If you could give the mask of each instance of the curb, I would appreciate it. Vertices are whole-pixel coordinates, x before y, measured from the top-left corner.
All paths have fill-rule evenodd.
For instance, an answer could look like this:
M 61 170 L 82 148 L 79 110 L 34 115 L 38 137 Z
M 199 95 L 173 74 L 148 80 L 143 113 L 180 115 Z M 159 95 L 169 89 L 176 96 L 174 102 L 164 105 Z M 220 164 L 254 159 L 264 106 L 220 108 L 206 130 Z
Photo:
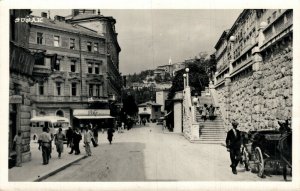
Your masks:
M 72 164 L 77 162 L 87 157 L 85 156 L 83 156 L 79 158 L 64 165 L 60 167 L 59 168 L 54 170 L 50 172 L 48 172 L 43 175 L 39 176 L 40 177 L 32 181 L 35 182 L 41 182 L 41 181 L 46 179 L 51 176 L 59 172 L 72 165 Z

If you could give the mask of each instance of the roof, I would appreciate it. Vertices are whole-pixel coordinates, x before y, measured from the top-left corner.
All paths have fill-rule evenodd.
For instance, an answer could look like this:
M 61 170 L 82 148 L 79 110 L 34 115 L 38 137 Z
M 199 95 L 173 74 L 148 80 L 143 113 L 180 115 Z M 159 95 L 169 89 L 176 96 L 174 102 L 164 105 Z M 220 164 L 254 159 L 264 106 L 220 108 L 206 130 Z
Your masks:
M 79 33 L 83 33 L 83 34 L 95 36 L 104 38 L 104 36 L 99 35 L 97 32 L 91 29 L 75 24 L 66 23 L 65 21 L 54 20 L 46 18 L 44 18 L 43 17 L 43 22 L 34 22 L 30 23 L 34 26 L 37 26 L 46 27 L 54 29 L 63 30 L 70 32 Z M 38 18 L 42 18 L 42 17 L 35 16 L 31 16 L 31 17 Z
M 30 122 L 40 122 L 44 121 L 53 123 L 58 122 L 68 122 L 69 124 L 69 119 L 64 117 L 54 116 L 36 116 L 32 118 L 31 117 Z
M 216 50 L 217 48 L 221 43 L 224 39 L 225 41 L 226 36 L 229 31 L 229 29 L 224 31 L 223 32 L 220 37 L 215 46 L 214 47 Z
M 140 104 L 137 106 L 144 107 L 149 105 L 156 106 L 163 106 L 159 104 L 154 102 L 146 102 L 141 104 Z
M 78 20 L 93 19 L 106 19 L 114 22 L 115 24 L 116 20 L 112 17 L 109 17 L 101 15 L 92 14 L 88 14 L 84 13 L 86 14 L 79 14 L 73 17 L 68 18 L 68 20 L 76 21 Z

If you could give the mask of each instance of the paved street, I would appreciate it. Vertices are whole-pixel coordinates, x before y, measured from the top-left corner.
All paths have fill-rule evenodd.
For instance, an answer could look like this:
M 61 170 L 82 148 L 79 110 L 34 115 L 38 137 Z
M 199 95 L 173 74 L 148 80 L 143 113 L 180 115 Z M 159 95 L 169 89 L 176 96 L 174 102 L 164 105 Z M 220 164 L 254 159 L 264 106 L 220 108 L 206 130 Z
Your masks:
M 256 174 L 245 171 L 241 168 L 238 168 L 238 175 L 231 174 L 229 155 L 224 147 L 219 145 L 193 144 L 189 142 L 182 136 L 177 134 L 163 133 L 161 127 L 154 124 L 147 124 L 146 127 L 136 127 L 121 134 L 115 133 L 113 144 L 109 145 L 105 134 L 99 134 L 100 145 L 96 148 L 92 147 L 93 156 L 82 160 L 76 163 L 64 170 L 45 180 L 46 181 L 283 181 L 282 176 L 274 176 L 263 179 L 259 178 Z

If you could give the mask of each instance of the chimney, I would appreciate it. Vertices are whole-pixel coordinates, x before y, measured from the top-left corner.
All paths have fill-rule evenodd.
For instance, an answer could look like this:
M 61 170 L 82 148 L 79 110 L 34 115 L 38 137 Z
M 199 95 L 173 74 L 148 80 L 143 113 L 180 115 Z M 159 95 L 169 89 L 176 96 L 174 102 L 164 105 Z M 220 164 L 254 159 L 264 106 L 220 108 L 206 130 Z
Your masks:
M 65 17 L 57 15 L 55 15 L 54 20 L 59 20 L 57 21 L 64 22 L 65 21 Z
M 47 18 L 47 13 L 45 12 L 41 12 L 41 17 L 46 18 Z

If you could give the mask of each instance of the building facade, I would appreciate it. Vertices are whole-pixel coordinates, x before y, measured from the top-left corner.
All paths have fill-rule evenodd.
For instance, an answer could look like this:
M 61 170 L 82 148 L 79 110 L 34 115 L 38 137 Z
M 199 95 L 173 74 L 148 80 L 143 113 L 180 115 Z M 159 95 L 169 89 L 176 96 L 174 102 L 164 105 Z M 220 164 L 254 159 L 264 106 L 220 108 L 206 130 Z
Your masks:
M 30 123 L 32 104 L 30 97 L 30 93 L 29 89 L 33 84 L 32 72 L 35 61 L 28 48 L 28 40 L 30 29 L 30 25 L 25 22 L 21 22 L 21 18 L 26 18 L 30 15 L 31 11 L 26 9 L 20 10 L 10 10 L 10 60 L 9 67 L 10 71 L 9 82 L 9 144 L 8 152 L 9 156 L 9 167 L 14 166 L 14 160 L 16 156 L 16 152 L 13 146 L 13 140 L 18 131 L 21 131 L 22 137 L 22 161 L 25 162 L 31 160 L 30 143 Z
M 35 80 L 34 86 L 30 89 L 34 106 L 33 115 L 55 115 L 69 118 L 72 124 L 73 114 L 74 109 L 84 109 L 88 108 L 90 104 L 97 102 L 106 103 L 110 101 L 116 101 L 120 99 L 122 83 L 121 77 L 119 71 L 119 62 L 118 55 L 120 50 L 114 29 L 115 20 L 111 17 L 105 17 L 99 14 L 94 10 L 87 11 L 77 10 L 73 10 L 71 16 L 67 18 L 61 16 L 57 16 L 53 19 L 47 18 L 47 13 L 42 13 L 41 17 L 33 16 L 33 18 L 42 18 L 42 22 L 37 23 L 33 23 L 30 31 L 29 48 L 36 56 L 42 55 L 41 58 L 36 58 L 33 73 Z M 86 21 L 90 18 L 89 22 Z
M 158 120 L 161 116 L 161 105 L 157 103 L 151 102 L 144 102 L 146 103 L 139 104 L 138 107 L 138 114 L 140 118 L 140 119 L 144 118 L 150 121 L 150 120 L 154 122 Z
M 230 122 L 234 119 L 240 123 L 240 128 L 246 131 L 252 129 L 273 129 L 278 127 L 277 121 L 282 120 L 291 119 L 292 115 L 292 82 L 293 48 L 293 10 L 285 9 L 272 9 L 268 10 L 262 9 L 257 10 L 244 10 L 239 16 L 231 28 L 223 33 L 215 46 L 216 50 L 217 70 L 214 76 L 214 87 L 217 93 L 222 115 L 227 128 L 230 128 Z

